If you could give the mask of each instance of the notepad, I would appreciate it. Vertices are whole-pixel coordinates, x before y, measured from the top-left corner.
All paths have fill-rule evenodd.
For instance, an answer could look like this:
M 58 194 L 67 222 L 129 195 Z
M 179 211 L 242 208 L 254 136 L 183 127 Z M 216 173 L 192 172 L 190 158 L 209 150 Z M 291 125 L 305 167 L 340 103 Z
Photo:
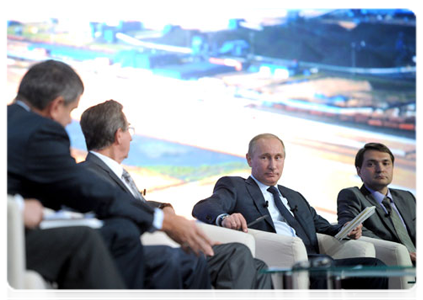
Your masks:
M 342 228 L 343 229 L 334 236 L 339 240 L 341 240 L 348 236 L 349 231 L 350 232 L 360 224 L 364 222 L 369 217 L 374 214 L 376 208 L 375 206 L 371 206 L 366 208 L 351 221 L 346 225 Z
M 61 210 L 56 212 L 46 208 L 44 210 L 44 218 L 39 225 L 40 229 L 44 229 L 60 227 L 79 226 L 87 226 L 96 229 L 103 227 L 103 221 L 99 220 L 100 219 L 95 218 L 94 214 L 90 213 L 84 214 L 72 211 Z

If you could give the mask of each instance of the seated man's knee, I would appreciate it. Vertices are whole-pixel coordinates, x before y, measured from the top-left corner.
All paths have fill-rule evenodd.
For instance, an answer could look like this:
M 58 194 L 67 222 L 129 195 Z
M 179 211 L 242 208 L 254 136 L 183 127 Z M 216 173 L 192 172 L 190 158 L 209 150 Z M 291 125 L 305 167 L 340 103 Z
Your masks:
M 218 251 L 234 254 L 236 253 L 237 256 L 250 257 L 252 257 L 252 254 L 249 248 L 245 245 L 241 243 L 235 242 L 233 243 L 227 243 L 214 246 L 213 245 L 213 249 L 219 249 Z

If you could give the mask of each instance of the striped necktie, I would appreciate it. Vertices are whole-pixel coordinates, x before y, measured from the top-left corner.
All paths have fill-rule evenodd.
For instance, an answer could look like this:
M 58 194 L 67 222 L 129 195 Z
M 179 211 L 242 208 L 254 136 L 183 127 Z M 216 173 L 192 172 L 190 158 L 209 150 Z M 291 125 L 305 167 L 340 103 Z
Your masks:
M 144 197 L 141 194 L 136 186 L 136 185 L 129 173 L 124 169 L 123 170 L 122 178 L 125 182 L 130 188 L 131 192 L 135 198 L 145 201 Z
M 416 249 L 407 231 L 407 230 L 402 222 L 396 209 L 393 209 L 390 198 L 386 197 L 385 197 L 382 202 L 382 203 L 388 212 L 388 214 L 394 226 L 396 232 L 402 244 L 404 244 L 407 248 L 409 252 L 416 252 Z

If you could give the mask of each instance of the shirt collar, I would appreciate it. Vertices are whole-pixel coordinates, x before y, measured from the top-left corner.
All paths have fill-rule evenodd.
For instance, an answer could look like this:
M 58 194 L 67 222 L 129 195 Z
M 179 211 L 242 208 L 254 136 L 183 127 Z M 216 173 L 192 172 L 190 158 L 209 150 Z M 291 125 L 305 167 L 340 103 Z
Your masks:
M 15 103 L 23 108 L 27 111 L 29 112 L 31 110 L 29 106 L 27 104 L 20 100 L 16 100 Z
M 271 193 L 268 190 L 269 187 L 271 187 L 262 183 L 258 180 L 251 174 L 252 179 L 256 182 L 263 194 L 264 193 Z M 279 193 L 280 193 L 278 188 L 277 187 L 276 185 L 276 187 L 277 189 Z
M 122 178 L 123 171 L 123 167 L 117 162 L 109 157 L 106 156 L 94 151 L 91 151 L 89 152 L 95 155 L 105 163 L 113 172 L 117 176 L 120 178 Z
M 392 201 L 393 199 L 389 189 L 388 190 L 387 195 L 385 195 L 368 187 L 366 184 L 365 187 L 369 190 L 376 201 L 380 204 L 381 204 L 384 198 L 387 197 Z

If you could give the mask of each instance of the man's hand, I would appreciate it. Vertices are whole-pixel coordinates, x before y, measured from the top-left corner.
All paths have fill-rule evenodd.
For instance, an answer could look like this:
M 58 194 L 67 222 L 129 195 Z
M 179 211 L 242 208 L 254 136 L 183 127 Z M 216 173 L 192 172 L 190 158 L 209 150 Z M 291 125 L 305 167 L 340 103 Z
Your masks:
M 38 226 L 42 220 L 43 218 L 43 207 L 41 203 L 38 200 L 34 199 L 25 199 L 24 203 L 25 203 L 23 212 L 23 216 L 24 226 L 27 228 L 34 228 Z
M 410 252 L 410 256 L 412 262 L 413 260 L 415 263 L 416 259 L 416 252 Z
M 234 213 L 225 217 L 225 218 L 221 223 L 222 227 L 225 227 L 230 229 L 241 230 L 245 232 L 248 232 L 247 223 L 245 219 L 242 214 L 238 213 Z
M 183 217 L 179 216 L 175 214 L 164 211 L 164 217 L 162 229 L 165 233 L 175 241 L 180 244 L 183 250 L 187 252 L 192 251 L 198 256 L 201 252 L 208 256 L 213 256 L 214 254 L 212 247 L 213 243 L 206 235 L 195 223 L 195 221 L 190 221 Z
M 167 206 L 162 209 L 162 210 L 167 213 L 172 214 L 176 215 L 174 214 L 176 214 L 174 208 L 170 206 Z
M 349 233 L 348 234 L 347 236 L 352 239 L 359 239 L 362 235 L 362 229 L 363 225 L 361 224 L 360 224 Z M 347 222 L 346 224 L 348 224 Z

